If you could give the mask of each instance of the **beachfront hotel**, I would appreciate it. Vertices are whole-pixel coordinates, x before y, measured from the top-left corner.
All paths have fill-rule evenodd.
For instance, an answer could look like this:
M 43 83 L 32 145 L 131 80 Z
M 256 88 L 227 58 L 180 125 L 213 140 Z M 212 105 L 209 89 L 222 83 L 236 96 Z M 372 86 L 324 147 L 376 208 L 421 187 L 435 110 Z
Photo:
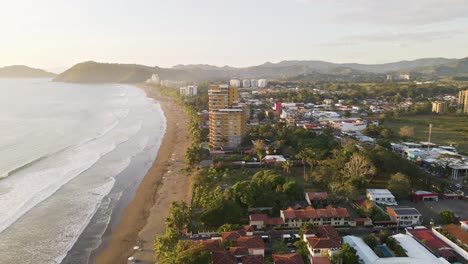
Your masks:
M 239 96 L 238 93 L 238 88 L 226 85 L 212 85 L 208 91 L 209 101 L 209 125 L 210 134 L 209 132 L 210 149 L 216 149 L 235 148 L 240 144 L 246 133 L 246 108 L 238 105 Z

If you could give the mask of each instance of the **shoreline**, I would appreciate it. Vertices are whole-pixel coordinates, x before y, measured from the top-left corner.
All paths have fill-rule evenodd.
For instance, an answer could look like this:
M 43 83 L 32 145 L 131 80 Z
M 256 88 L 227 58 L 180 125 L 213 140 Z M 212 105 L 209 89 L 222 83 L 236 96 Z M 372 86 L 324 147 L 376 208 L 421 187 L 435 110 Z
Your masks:
M 172 98 L 159 95 L 146 86 L 138 86 L 145 91 L 147 96 L 154 99 L 160 104 L 166 119 L 166 130 L 155 160 L 140 184 L 133 199 L 124 210 L 116 226 L 111 233 L 106 245 L 89 261 L 95 263 L 127 263 L 127 258 L 133 256 L 141 263 L 154 263 L 153 241 L 154 237 L 165 232 L 164 220 L 168 213 L 171 202 L 182 200 L 188 201 L 190 194 L 190 178 L 182 170 L 185 166 L 185 153 L 190 144 L 190 138 L 187 130 L 188 118 L 180 106 L 175 105 Z M 142 251 L 134 251 L 133 246 L 139 246 Z

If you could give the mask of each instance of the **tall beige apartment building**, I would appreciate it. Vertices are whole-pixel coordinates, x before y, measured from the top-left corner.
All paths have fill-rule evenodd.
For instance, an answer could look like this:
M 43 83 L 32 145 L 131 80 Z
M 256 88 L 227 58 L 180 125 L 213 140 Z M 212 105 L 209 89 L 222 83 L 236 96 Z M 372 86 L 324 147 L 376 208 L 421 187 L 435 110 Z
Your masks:
M 246 133 L 246 123 L 247 117 L 245 112 L 247 108 L 238 106 L 239 96 L 237 87 L 231 87 L 227 85 L 212 85 L 208 91 L 209 101 L 209 128 L 210 132 L 209 135 L 210 149 L 219 149 L 234 148 L 238 146 L 241 142 Z
M 460 91 L 459 94 L 458 105 L 459 109 L 461 109 L 463 114 L 468 114 L 468 90 L 464 90 L 466 91 Z

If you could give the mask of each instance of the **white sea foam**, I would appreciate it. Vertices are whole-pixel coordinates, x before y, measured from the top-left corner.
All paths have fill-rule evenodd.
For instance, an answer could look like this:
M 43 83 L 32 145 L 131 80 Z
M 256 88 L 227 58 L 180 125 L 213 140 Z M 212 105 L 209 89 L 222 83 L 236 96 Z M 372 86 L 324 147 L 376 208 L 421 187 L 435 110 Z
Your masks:
M 0 262 L 15 263 L 60 263 L 72 247 L 98 210 L 107 206 L 108 198 L 120 200 L 121 193 L 112 191 L 115 181 L 114 177 L 131 164 L 131 159 L 151 145 L 151 149 L 160 145 L 165 128 L 165 119 L 163 115 L 159 118 L 160 106 L 150 102 L 142 91 L 133 87 L 123 86 L 96 87 L 83 85 L 77 86 L 59 84 L 60 88 L 52 89 L 49 100 L 37 98 L 48 92 L 49 86 L 59 85 L 42 83 L 41 93 L 36 89 L 25 92 L 19 89 L 20 93 L 32 95 L 27 113 L 18 104 L 10 104 L 0 98 L 0 112 L 7 104 L 13 126 L 15 113 L 31 118 L 18 121 L 21 125 L 16 127 L 12 126 L 13 131 L 7 134 L 9 142 L 0 142 L 3 146 L 10 146 L 8 151 L 0 152 L 0 169 L 11 167 L 8 163 L 14 161 L 17 169 L 10 169 L 2 176 L 10 176 L 0 180 L 0 238 Z M 49 107 L 34 109 L 34 103 L 42 104 L 48 101 L 53 103 L 53 107 Z M 106 226 L 110 220 L 111 207 L 109 214 L 96 220 Z M 24 127 L 30 127 L 34 129 L 25 137 Z M 25 139 L 21 141 L 11 136 L 16 133 Z M 154 134 L 161 134 L 153 143 Z M 53 115 L 53 118 L 44 118 L 42 115 Z M 0 79 L 0 94 L 2 91 L 2 83 Z M 0 141 L 4 138 L 0 130 Z M 154 123 L 159 119 L 162 124 Z M 122 99 L 115 100 L 116 95 Z

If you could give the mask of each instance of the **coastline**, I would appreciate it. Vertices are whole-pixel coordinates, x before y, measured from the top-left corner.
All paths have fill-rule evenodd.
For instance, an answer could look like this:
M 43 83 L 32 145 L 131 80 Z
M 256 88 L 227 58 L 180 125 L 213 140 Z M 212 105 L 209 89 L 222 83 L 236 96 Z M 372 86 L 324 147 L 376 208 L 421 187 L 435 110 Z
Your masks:
M 133 256 L 141 263 L 154 263 L 153 242 L 155 236 L 165 232 L 164 222 L 165 218 L 168 213 L 171 202 L 182 200 L 189 201 L 190 191 L 190 179 L 182 170 L 185 166 L 185 153 L 190 144 L 189 135 L 187 129 L 188 118 L 180 106 L 175 105 L 172 98 L 161 96 L 153 91 L 148 87 L 139 87 L 145 90 L 147 96 L 159 102 L 166 118 L 166 130 L 155 160 L 137 190 L 133 199 L 124 211 L 115 228 L 111 231 L 111 235 L 106 245 L 90 262 L 95 263 L 127 263 L 128 256 Z M 139 246 L 141 251 L 134 251 L 133 246 Z

